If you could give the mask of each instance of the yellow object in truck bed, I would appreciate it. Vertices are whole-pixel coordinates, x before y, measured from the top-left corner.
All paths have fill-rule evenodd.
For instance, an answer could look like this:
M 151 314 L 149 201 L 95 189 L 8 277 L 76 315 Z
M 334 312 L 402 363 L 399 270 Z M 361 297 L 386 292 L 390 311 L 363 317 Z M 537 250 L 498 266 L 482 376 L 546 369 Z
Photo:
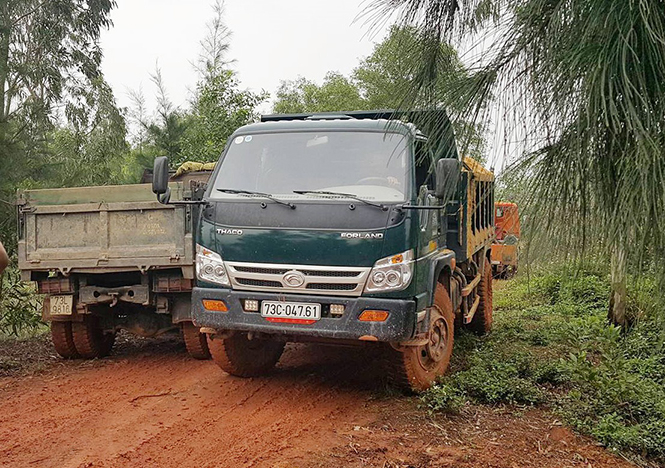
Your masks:
M 203 163 L 201 162 L 187 161 L 180 165 L 176 171 L 174 178 L 180 177 L 182 175 L 190 172 L 205 171 L 213 171 L 216 165 L 216 162 Z

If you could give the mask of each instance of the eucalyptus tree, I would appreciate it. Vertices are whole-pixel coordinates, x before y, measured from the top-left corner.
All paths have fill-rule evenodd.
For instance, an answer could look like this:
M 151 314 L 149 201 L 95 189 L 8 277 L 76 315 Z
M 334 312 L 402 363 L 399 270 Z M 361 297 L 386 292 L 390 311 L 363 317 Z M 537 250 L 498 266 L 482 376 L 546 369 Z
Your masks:
M 127 180 L 134 179 L 143 168 L 151 167 L 155 156 L 168 155 L 172 165 L 176 166 L 187 160 L 206 161 L 216 161 L 222 152 L 227 139 L 237 128 L 258 119 L 257 106 L 268 98 L 267 93 L 241 89 L 237 75 L 230 67 L 234 61 L 227 58 L 232 33 L 224 20 L 225 10 L 223 1 L 219 0 L 212 5 L 213 14 L 206 24 L 205 34 L 201 41 L 198 55 L 192 64 L 197 73 L 197 80 L 188 107 L 178 106 L 170 99 L 167 86 L 158 67 L 150 78 L 156 89 L 156 108 L 154 114 L 147 109 L 142 91 L 129 92 L 133 105 L 129 112 L 133 130 L 133 148 L 124 166 Z
M 235 73 L 231 70 L 223 70 L 198 83 L 191 113 L 187 118 L 187 125 L 181 141 L 182 147 L 181 156 L 172 162 L 178 164 L 188 159 L 207 162 L 217 161 L 224 149 L 227 139 L 237 128 L 257 120 L 259 116 L 257 110 L 258 105 L 265 101 L 268 97 L 267 93 L 241 89 L 239 81 Z
M 172 158 L 178 157 L 181 153 L 182 145 L 181 141 L 186 129 L 185 113 L 173 103 L 170 98 L 159 67 L 156 67 L 155 71 L 150 77 L 157 89 L 156 99 L 157 103 L 156 111 L 157 115 L 156 120 L 151 120 L 143 122 L 149 139 L 160 154 L 166 155 Z
M 573 250 L 581 251 L 600 246 L 611 259 L 612 294 L 609 315 L 615 323 L 626 325 L 626 275 L 639 272 L 646 259 L 661 268 L 665 242 L 665 6 L 662 0 L 377 0 L 372 3 L 372 15 L 398 14 L 403 23 L 415 26 L 420 32 L 424 61 L 414 72 L 413 86 L 404 93 L 412 102 L 426 101 L 441 58 L 433 44 L 445 38 L 461 45 L 484 41 L 488 45 L 475 65 L 475 70 L 461 85 L 451 88 L 451 93 L 465 105 L 467 114 L 476 115 L 492 99 L 512 116 L 507 126 L 525 128 L 521 137 L 527 151 L 521 154 L 515 164 L 528 168 L 529 210 L 536 228 Z
M 361 90 L 355 80 L 333 71 L 327 73 L 321 85 L 302 77 L 288 81 L 282 81 L 276 95 L 276 100 L 272 110 L 277 113 L 329 112 L 345 110 L 359 110 L 367 108 L 367 101 L 361 94 Z
M 217 0 L 212 6 L 214 14 L 212 18 L 206 25 L 206 34 L 200 42 L 200 52 L 195 67 L 203 81 L 210 81 L 224 72 L 234 61 L 227 58 L 232 36 L 232 31 L 225 22 L 224 18 L 225 12 L 225 6 L 223 0 Z
M 119 113 L 105 104 L 97 105 L 101 101 L 108 101 L 109 90 L 103 79 L 100 68 L 102 56 L 99 40 L 101 31 L 111 25 L 110 12 L 115 6 L 114 0 L 0 0 L 0 234 L 6 239 L 13 230 L 13 193 L 17 185 L 25 181 L 43 178 L 54 169 L 53 160 L 48 152 L 49 140 L 56 126 L 65 123 L 82 134 L 92 132 L 99 124 L 113 120 L 118 123 Z
M 217 0 L 213 7 L 213 16 L 207 24 L 207 33 L 200 42 L 200 53 L 195 67 L 199 75 L 191 105 L 191 110 L 185 117 L 185 128 L 180 142 L 182 148 L 180 156 L 171 162 L 178 164 L 188 159 L 200 161 L 216 161 L 222 153 L 228 137 L 239 127 L 258 119 L 257 106 L 268 98 L 268 94 L 263 91 L 255 92 L 241 88 L 237 74 L 230 67 L 234 60 L 227 58 L 232 33 L 224 20 L 224 1 Z
M 102 52 L 98 42 L 101 31 L 111 25 L 109 15 L 116 2 L 112 0 L 0 0 L 0 139 L 11 144 L 32 127 L 45 123 L 49 125 L 55 105 L 63 105 L 66 116 L 73 119 L 79 119 L 87 97 L 90 84 L 101 77 Z

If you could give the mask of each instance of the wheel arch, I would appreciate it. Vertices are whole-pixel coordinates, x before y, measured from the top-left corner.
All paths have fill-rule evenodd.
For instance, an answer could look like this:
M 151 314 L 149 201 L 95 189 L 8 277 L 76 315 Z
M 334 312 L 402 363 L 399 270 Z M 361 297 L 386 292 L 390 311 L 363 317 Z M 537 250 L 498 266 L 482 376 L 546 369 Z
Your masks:
M 437 282 L 442 284 L 450 295 L 450 280 L 455 267 L 456 259 L 455 254 L 452 250 L 444 249 L 433 257 L 430 266 L 429 279 L 428 279 L 430 287 L 428 294 L 428 306 L 432 306 L 434 303 L 434 299 Z

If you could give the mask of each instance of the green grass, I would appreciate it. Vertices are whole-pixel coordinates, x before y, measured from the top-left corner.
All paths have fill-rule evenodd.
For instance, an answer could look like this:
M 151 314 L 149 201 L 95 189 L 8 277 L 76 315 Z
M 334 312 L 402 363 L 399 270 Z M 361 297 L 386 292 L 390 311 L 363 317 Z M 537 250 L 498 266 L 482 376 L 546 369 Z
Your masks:
M 532 274 L 528 283 L 525 277 L 519 277 L 494 292 L 495 321 L 493 331 L 489 336 L 480 338 L 463 331 L 457 334 L 451 372 L 423 396 L 423 401 L 433 411 L 457 412 L 468 402 L 479 404 L 541 405 L 550 408 L 580 432 L 594 436 L 606 446 L 632 456 L 659 462 L 665 462 L 665 334 L 662 324 L 665 308 L 659 301 L 655 283 L 645 280 L 636 281 L 630 293 L 632 313 L 639 318 L 635 326 L 625 333 L 608 323 L 606 319 L 609 293 L 608 279 L 600 272 L 589 269 L 581 272 L 558 267 Z

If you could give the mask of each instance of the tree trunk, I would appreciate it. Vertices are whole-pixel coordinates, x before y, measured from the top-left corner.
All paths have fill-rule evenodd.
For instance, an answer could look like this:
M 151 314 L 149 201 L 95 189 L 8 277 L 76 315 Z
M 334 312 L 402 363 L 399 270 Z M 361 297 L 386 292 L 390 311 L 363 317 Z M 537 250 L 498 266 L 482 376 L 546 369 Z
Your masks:
M 0 0 L 0 141 L 4 141 L 7 130 L 7 125 L 6 102 L 8 97 L 6 96 L 7 90 L 6 88 L 9 71 L 9 48 L 11 29 L 7 0 Z
M 612 247 L 611 260 L 611 295 L 608 313 L 608 318 L 610 322 L 623 328 L 628 327 L 628 318 L 626 313 L 627 299 L 627 288 L 626 283 L 627 265 L 625 248 L 618 242 Z

